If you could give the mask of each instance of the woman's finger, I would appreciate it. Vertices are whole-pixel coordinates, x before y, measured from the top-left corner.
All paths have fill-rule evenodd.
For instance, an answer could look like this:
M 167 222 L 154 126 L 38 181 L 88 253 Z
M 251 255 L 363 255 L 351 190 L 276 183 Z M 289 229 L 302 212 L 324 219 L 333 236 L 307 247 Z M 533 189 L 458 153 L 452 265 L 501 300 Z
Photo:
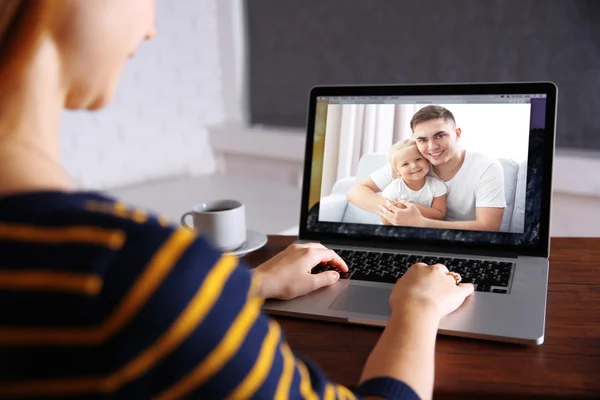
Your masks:
M 348 267 L 344 260 L 333 250 L 330 249 L 320 243 L 314 242 L 309 243 L 305 243 L 305 248 L 312 248 L 321 250 L 325 250 L 328 252 L 333 252 L 333 255 L 331 259 L 324 259 L 320 261 L 320 264 L 325 264 L 330 263 L 335 266 L 346 272 L 348 271 Z
M 459 273 L 453 272 L 446 272 L 446 275 L 452 277 L 454 280 L 456 285 L 458 285 L 462 279 L 462 278 Z
M 311 249 L 312 263 L 316 265 L 322 262 L 330 264 L 344 272 L 348 272 L 348 267 L 344 260 L 336 253 L 332 250 L 324 248 L 315 248 Z
M 435 270 L 442 271 L 440 272 L 445 273 L 449 272 L 448 268 L 445 265 L 437 263 L 438 264 L 432 264 L 431 267 Z
M 322 287 L 329 286 L 339 280 L 340 276 L 339 272 L 333 271 L 325 271 L 317 274 L 313 274 L 309 277 L 312 279 L 313 288 L 312 286 L 313 291 Z
M 462 290 L 465 296 L 465 297 L 469 295 L 474 292 L 474 285 L 471 283 L 460 283 L 456 286 Z

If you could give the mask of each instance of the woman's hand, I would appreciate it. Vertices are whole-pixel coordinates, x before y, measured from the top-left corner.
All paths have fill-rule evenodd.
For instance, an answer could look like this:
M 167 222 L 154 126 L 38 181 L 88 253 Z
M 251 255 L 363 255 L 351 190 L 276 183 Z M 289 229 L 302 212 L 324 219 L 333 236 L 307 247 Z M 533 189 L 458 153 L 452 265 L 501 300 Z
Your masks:
M 262 278 L 262 295 L 266 298 L 272 298 L 284 300 L 290 299 L 304 295 L 322 287 L 331 285 L 337 281 L 340 276 L 338 272 L 330 270 L 315 274 L 311 274 L 311 270 L 317 265 L 326 263 L 343 272 L 347 272 L 348 268 L 345 262 L 333 251 L 318 243 L 292 244 L 273 258 L 252 270 Z
M 402 208 L 386 199 L 384 205 L 380 206 L 379 215 L 389 221 L 391 225 L 418 226 L 425 226 L 425 219 L 418 208 L 410 202 L 406 200 L 399 200 L 398 202 L 405 206 Z
M 410 268 L 397 282 L 394 287 L 390 299 L 390 306 L 393 312 L 397 311 L 403 313 L 408 311 L 421 310 L 424 315 L 426 311 L 432 311 L 438 320 L 457 309 L 474 290 L 473 283 L 461 283 L 457 285 L 454 276 L 446 274 L 449 270 L 442 264 L 429 265 L 422 263 L 417 263 Z

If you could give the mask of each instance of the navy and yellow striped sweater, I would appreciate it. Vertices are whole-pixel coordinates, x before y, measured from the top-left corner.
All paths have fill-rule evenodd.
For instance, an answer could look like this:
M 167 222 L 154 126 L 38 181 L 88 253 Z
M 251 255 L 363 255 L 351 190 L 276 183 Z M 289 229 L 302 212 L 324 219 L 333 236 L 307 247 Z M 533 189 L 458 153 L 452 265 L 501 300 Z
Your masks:
M 0 398 L 146 398 L 167 399 L 185 397 L 214 399 L 273 398 L 351 398 L 366 394 L 417 398 L 408 386 L 388 378 L 375 379 L 358 388 L 357 393 L 327 380 L 321 371 L 293 354 L 286 342 L 278 324 L 262 314 L 258 279 L 233 256 L 220 254 L 204 240 L 185 230 L 170 227 L 167 222 L 138 210 L 131 210 L 110 198 L 94 193 L 39 192 L 0 198 Z

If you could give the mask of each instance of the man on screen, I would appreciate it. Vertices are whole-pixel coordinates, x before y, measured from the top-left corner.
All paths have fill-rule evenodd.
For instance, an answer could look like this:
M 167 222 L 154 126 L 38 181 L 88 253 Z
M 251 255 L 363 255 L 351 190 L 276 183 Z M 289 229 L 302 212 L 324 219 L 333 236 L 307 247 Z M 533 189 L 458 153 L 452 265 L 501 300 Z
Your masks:
M 447 187 L 447 212 L 445 221 L 425 218 L 416 206 L 407 201 L 403 201 L 405 208 L 393 204 L 377 194 L 392 182 L 393 178 L 392 166 L 388 164 L 353 186 L 347 193 L 348 201 L 365 210 L 376 213 L 394 225 L 405 225 L 432 228 L 493 231 L 499 231 L 506 206 L 504 190 L 504 174 L 502 166 L 498 160 L 480 153 L 465 150 L 458 145 L 462 130 L 457 127 L 453 114 L 446 108 L 434 104 L 418 110 L 411 119 L 410 125 L 419 150 L 431 164 L 430 174 L 444 182 Z

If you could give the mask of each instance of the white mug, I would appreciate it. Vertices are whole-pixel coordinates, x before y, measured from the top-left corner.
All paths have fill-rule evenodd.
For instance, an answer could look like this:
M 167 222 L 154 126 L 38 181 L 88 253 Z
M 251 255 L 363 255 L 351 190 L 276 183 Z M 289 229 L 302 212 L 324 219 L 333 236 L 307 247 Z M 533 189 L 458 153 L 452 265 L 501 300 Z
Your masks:
M 181 220 L 182 227 L 195 230 L 206 235 L 212 241 L 213 245 L 223 251 L 231 251 L 236 249 L 243 245 L 246 240 L 247 233 L 246 229 L 245 206 L 239 201 L 226 199 L 228 200 L 217 200 L 198 204 L 193 207 L 192 210 L 182 215 Z M 186 218 L 190 214 L 193 218 L 193 226 L 186 224 Z

